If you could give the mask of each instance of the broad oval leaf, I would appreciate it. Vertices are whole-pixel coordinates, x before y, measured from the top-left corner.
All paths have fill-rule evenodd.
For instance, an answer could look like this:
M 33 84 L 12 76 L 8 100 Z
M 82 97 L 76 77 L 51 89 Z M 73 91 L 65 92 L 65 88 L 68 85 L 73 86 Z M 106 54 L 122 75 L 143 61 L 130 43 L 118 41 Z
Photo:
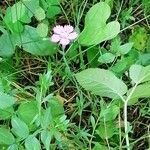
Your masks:
M 110 138 L 116 133 L 117 129 L 115 125 L 114 126 L 114 122 L 107 122 L 106 124 L 104 123 L 100 123 L 99 127 L 96 129 L 96 133 L 103 139 L 107 139 Z
M 16 144 L 12 144 L 14 145 L 10 145 L 7 150 L 18 150 L 18 145 Z
M 50 145 L 51 139 L 52 138 L 50 132 L 47 130 L 43 130 L 41 133 L 41 140 L 44 145 L 46 149 L 47 150 L 49 150 L 50 149 Z
M 111 121 L 115 119 L 119 113 L 120 110 L 118 106 L 116 105 L 111 105 L 105 108 L 102 108 L 100 113 L 100 117 L 101 121 L 105 121 L 103 120 L 107 121 Z
M 111 71 L 102 69 L 95 68 L 92 68 L 88 69 L 76 74 L 76 78 L 80 85 L 86 90 L 90 91 L 94 94 L 99 95 L 105 97 L 113 98 L 117 98 L 124 95 L 127 91 L 127 87 L 124 82 L 117 78 Z
M 14 38 L 11 34 L 7 33 L 5 33 L 1 36 L 0 37 L 0 56 L 5 57 L 10 57 L 15 51 L 15 42 Z
M 16 117 L 13 117 L 11 121 L 12 127 L 12 131 L 19 137 L 23 139 L 24 139 L 29 135 L 29 131 L 28 127 L 23 121 Z
M 119 53 L 123 55 L 127 54 L 130 50 L 131 51 L 132 48 L 134 43 L 130 42 L 131 43 L 127 43 L 125 44 L 120 46 Z
M 138 84 L 141 83 L 148 81 L 150 81 L 150 65 L 145 67 L 144 67 L 140 65 L 135 65 L 137 64 L 131 66 L 129 71 L 130 77 L 134 83 Z
M 61 11 L 60 7 L 56 5 L 50 5 L 47 10 L 47 18 L 52 18 L 59 14 Z
M 40 142 L 39 142 L 37 138 L 32 136 L 31 134 L 25 141 L 25 146 L 26 150 L 41 150 Z
M 41 20 L 45 19 L 45 11 L 40 7 L 36 9 L 35 14 L 34 14 L 37 19 L 37 20 L 41 21 Z
M 57 49 L 56 45 L 53 43 L 47 38 L 41 38 L 37 32 L 37 29 L 30 26 L 25 26 L 25 30 L 24 31 L 21 35 L 22 41 L 18 40 L 20 41 L 18 43 L 23 46 L 23 49 L 28 52 L 35 55 L 40 55 L 42 56 L 47 55 L 51 55 L 55 53 Z
M 116 56 L 111 53 L 106 53 L 102 55 L 101 55 L 98 60 L 100 63 L 110 63 L 114 61 L 115 57 Z
M 96 4 L 91 8 L 90 9 L 87 13 L 86 17 L 85 18 L 85 25 L 86 23 L 88 27 L 89 24 L 87 23 L 91 22 L 89 23 L 94 25 L 96 22 L 96 25 L 99 25 L 100 22 L 102 24 L 100 25 L 105 24 L 111 13 L 111 10 L 108 4 L 104 2 L 101 2 Z M 90 21 L 92 20 L 93 22 Z
M 39 23 L 37 27 L 36 30 L 37 28 L 37 33 L 38 33 L 40 37 L 46 37 L 48 33 L 48 25 L 44 23 L 40 23 L 40 25 Z
M 9 107 L 13 105 L 14 103 L 15 105 L 16 99 L 15 98 L 5 93 L 1 92 L 0 93 L 0 109 L 4 109 Z
M 85 21 L 85 25 L 84 29 L 81 34 L 79 38 L 79 41 L 81 45 L 89 46 L 91 45 L 95 45 L 100 43 L 106 40 L 109 40 L 115 37 L 120 31 L 120 26 L 119 22 L 115 21 L 109 22 L 107 25 L 106 22 L 109 17 L 111 12 L 110 7 L 107 3 L 103 2 L 99 2 L 90 9 L 86 16 Z
M 30 124 L 33 120 L 35 116 L 36 116 L 38 112 L 37 103 L 36 101 L 29 101 L 31 102 L 23 103 L 21 104 L 18 109 L 17 113 L 20 119 L 24 121 L 27 125 L 31 125 Z
M 5 109 L 0 109 L 0 120 L 5 120 L 10 118 L 14 113 L 14 110 L 12 105 L 11 107 L 9 107 Z
M 139 98 L 149 98 L 150 96 L 150 83 L 146 83 L 144 84 L 138 85 L 134 91 L 129 101 L 128 100 L 128 105 L 132 105 L 136 103 L 137 101 L 138 103 Z M 133 88 L 129 89 L 129 90 L 127 94 L 128 95 L 129 95 Z
M 7 129 L 1 127 L 0 130 L 0 144 L 4 144 L 9 145 L 13 144 L 15 141 L 14 137 L 11 132 Z
M 96 142 L 94 146 L 93 150 L 108 150 L 108 147 L 100 144 L 101 143 Z

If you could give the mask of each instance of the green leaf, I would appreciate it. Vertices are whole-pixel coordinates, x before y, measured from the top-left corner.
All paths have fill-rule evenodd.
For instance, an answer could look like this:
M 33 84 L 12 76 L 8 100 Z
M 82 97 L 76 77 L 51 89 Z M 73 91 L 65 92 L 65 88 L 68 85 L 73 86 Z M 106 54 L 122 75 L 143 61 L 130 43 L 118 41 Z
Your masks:
M 0 109 L 0 120 L 4 120 L 8 119 L 14 114 L 14 110 L 13 107 L 9 107 L 5 109 Z
M 118 54 L 119 48 L 120 50 L 121 40 L 119 36 L 117 36 L 117 37 L 113 39 L 111 43 L 110 52 L 114 54 Z
M 46 0 L 46 2 L 50 5 L 59 5 L 60 4 L 60 0 Z
M 127 43 L 125 44 L 120 46 L 120 51 L 119 49 L 120 54 L 124 55 L 128 53 L 132 48 L 134 43 Z
M 139 64 L 140 64 L 144 66 L 150 65 L 150 53 L 143 53 L 145 54 L 142 53 L 139 57 L 138 61 L 136 62 Z
M 25 26 L 25 29 L 21 36 L 22 37 L 22 41 L 23 42 L 19 41 L 20 45 L 22 45 L 24 50 L 32 54 L 36 55 L 40 55 L 42 56 L 47 55 L 51 55 L 55 53 L 57 49 L 56 45 L 52 43 L 49 39 L 50 38 L 44 39 L 46 38 L 41 38 L 38 34 L 36 28 L 34 28 L 30 26 Z
M 37 9 L 38 9 L 40 4 L 39 5 L 39 0 L 22 0 L 23 4 L 25 5 L 28 10 L 28 12 L 26 16 L 28 15 L 30 18 L 34 15 Z
M 106 107 L 102 107 L 101 110 L 100 114 L 100 118 L 103 122 L 104 120 L 107 121 L 111 121 L 115 119 L 119 113 L 119 109 L 120 110 L 118 106 L 116 105 L 111 105 L 110 103 L 110 105 Z
M 100 55 L 99 49 L 96 47 L 88 49 L 87 53 L 88 63 L 89 63 L 92 68 L 93 66 L 93 68 L 98 66 L 99 64 L 98 59 Z
M 108 147 L 105 146 L 100 144 L 101 143 L 96 142 L 94 147 L 93 150 L 108 150 Z
M 42 89 L 42 93 L 45 97 L 47 91 L 49 88 L 49 87 L 53 85 L 52 78 L 52 73 L 50 65 L 48 65 L 48 67 L 46 73 L 40 74 L 39 78 L 39 82 L 38 80 L 37 85 Z M 41 103 L 40 100 L 37 102 Z
M 43 130 L 41 133 L 41 140 L 44 145 L 46 149 L 47 150 L 51 149 L 50 148 L 50 146 L 51 138 L 52 138 L 50 132 L 46 130 Z
M 144 67 L 140 65 L 135 65 L 137 64 L 131 66 L 129 71 L 130 77 L 134 83 L 138 84 L 141 83 L 145 82 L 150 80 L 150 65 L 145 67 Z
M 145 84 L 138 85 L 134 91 L 129 101 L 128 100 L 128 105 L 132 105 L 136 103 L 137 101 L 138 103 L 139 98 L 149 98 L 150 96 L 150 84 L 149 83 L 145 83 Z M 133 88 L 129 89 L 129 90 L 127 94 L 128 95 L 129 95 Z
M 96 121 L 95 123 L 95 118 L 92 116 L 90 116 L 90 121 L 92 125 L 93 129 L 95 127 Z
M 105 97 L 113 98 L 117 98 L 124 95 L 127 91 L 127 86 L 110 71 L 108 70 L 101 69 L 95 68 L 96 69 L 90 68 L 92 69 L 88 69 L 76 74 L 77 81 L 78 81 L 81 86 L 86 90 L 90 91 L 94 94 L 99 95 Z
M 148 52 L 149 54 L 150 50 L 150 36 L 147 41 L 146 52 Z
M 44 23 L 40 23 L 39 25 L 38 23 L 37 30 L 37 31 L 40 37 L 46 37 L 48 33 L 48 25 Z
M 109 122 L 105 123 L 100 123 L 99 127 L 96 129 L 96 133 L 103 139 L 108 139 L 112 137 L 116 132 L 116 125 L 115 127 L 114 122 Z
M 54 98 L 50 100 L 49 101 L 48 105 L 51 109 L 52 117 L 55 118 L 59 117 L 63 115 L 64 115 L 64 109 L 62 103 L 56 98 Z
M 39 142 L 37 138 L 32 136 L 31 134 L 25 141 L 25 146 L 26 150 L 41 150 L 40 142 Z
M 42 116 L 41 123 L 42 128 L 44 129 L 48 128 L 48 126 L 52 123 L 53 119 L 52 117 L 51 108 L 47 108 L 44 112 L 44 115 Z
M 11 7 L 10 13 L 12 18 L 12 22 L 14 23 L 19 20 L 20 20 L 25 16 L 27 11 L 25 5 L 21 2 L 19 2 L 15 4 Z
M 95 45 L 100 43 L 106 40 L 109 40 L 115 37 L 120 31 L 120 24 L 116 21 L 109 22 L 107 25 L 106 22 L 109 17 L 111 12 L 110 8 L 108 4 L 104 2 L 100 2 L 100 3 L 95 4 L 88 12 L 85 19 L 85 25 L 84 29 L 81 34 L 79 38 L 79 41 L 81 45 L 89 46 L 91 45 Z
M 40 21 L 44 19 L 45 19 L 45 11 L 40 7 L 38 8 L 37 8 L 34 15 L 35 15 L 36 19 Z
M 31 125 L 30 124 L 33 120 L 34 118 L 37 114 L 38 113 L 37 102 L 33 101 L 30 102 L 24 103 L 22 103 L 19 107 L 17 113 L 20 119 L 24 121 L 27 125 Z
M 146 44 L 148 39 L 148 36 L 147 31 L 144 27 L 136 26 L 134 30 L 133 31 L 132 35 L 130 37 L 129 41 L 134 43 L 134 46 L 132 46 L 138 50 L 142 51 L 146 48 Z
M 11 132 L 7 129 L 1 127 L 0 130 L 0 143 L 4 144 L 9 145 L 13 144 L 15 141 L 14 137 Z
M 16 117 L 13 117 L 11 120 L 12 127 L 12 131 L 19 137 L 23 139 L 24 139 L 29 135 L 29 131 L 28 127 L 23 121 Z
M 25 4 L 21 2 L 19 2 L 15 4 L 11 7 L 8 7 L 6 11 L 6 13 L 3 21 L 4 21 L 6 25 L 12 32 L 16 32 L 19 33 L 23 31 L 23 27 L 21 22 L 28 23 L 32 20 L 29 18 L 33 17 L 28 15 L 29 10 L 28 10 L 27 6 L 23 5 Z
M 118 76 L 122 76 L 122 74 L 126 71 L 128 71 L 131 66 L 131 65 L 135 64 L 139 56 L 139 52 L 138 54 L 137 50 L 131 50 L 128 54 L 127 56 L 121 58 L 121 60 L 117 60 L 119 61 L 110 69 Z
M 22 32 L 24 28 L 21 22 L 19 21 L 17 21 L 13 23 L 11 19 L 9 18 L 4 18 L 4 21 L 8 29 L 13 33 L 13 32 L 20 33 Z
M 118 76 L 122 76 L 122 75 L 127 69 L 128 68 L 128 64 L 127 59 L 123 58 L 117 62 L 111 69 L 111 71 L 112 71 Z
M 15 44 L 14 37 L 11 35 L 7 33 L 6 33 L 1 36 L 0 37 L 0 56 L 5 57 L 10 57 L 15 51 Z
M 49 7 L 47 11 L 47 16 L 48 18 L 52 18 L 59 14 L 61 11 L 60 7 L 56 6 L 52 6 L 54 5 L 50 6 Z
M 14 103 L 15 105 L 16 99 L 15 98 L 11 96 L 6 94 L 7 93 L 0 92 L 0 109 L 5 109 L 13 105 Z
M 12 144 L 14 145 L 10 145 L 7 150 L 18 150 L 18 145 L 16 144 Z
M 98 60 L 100 63 L 110 63 L 114 61 L 115 57 L 116 56 L 111 53 L 106 53 L 102 55 L 101 55 Z
M 54 120 L 62 116 L 63 114 L 64 116 L 64 110 L 63 106 L 60 101 L 57 100 L 59 99 L 53 98 L 48 101 L 48 105 L 49 107 L 44 111 L 41 124 L 42 124 L 42 126 L 44 129 L 48 127 Z

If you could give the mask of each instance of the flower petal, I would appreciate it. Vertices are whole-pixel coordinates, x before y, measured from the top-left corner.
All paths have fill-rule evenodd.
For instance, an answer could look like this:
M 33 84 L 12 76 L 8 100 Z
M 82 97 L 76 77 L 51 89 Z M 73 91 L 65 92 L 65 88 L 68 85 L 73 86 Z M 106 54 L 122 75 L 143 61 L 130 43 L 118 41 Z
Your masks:
M 77 38 L 78 34 L 75 32 L 73 32 L 69 34 L 68 39 L 73 40 Z
M 60 36 L 56 34 L 53 34 L 51 37 L 51 41 L 56 43 L 60 41 Z
M 60 40 L 60 44 L 64 46 L 68 45 L 70 42 L 70 40 L 68 39 L 64 39 L 66 38 Z
M 73 32 L 74 28 L 70 25 L 65 25 L 64 28 L 65 32 L 69 33 Z
M 64 30 L 63 26 L 58 25 L 53 28 L 54 33 L 58 34 L 62 34 L 60 33 L 64 32 Z

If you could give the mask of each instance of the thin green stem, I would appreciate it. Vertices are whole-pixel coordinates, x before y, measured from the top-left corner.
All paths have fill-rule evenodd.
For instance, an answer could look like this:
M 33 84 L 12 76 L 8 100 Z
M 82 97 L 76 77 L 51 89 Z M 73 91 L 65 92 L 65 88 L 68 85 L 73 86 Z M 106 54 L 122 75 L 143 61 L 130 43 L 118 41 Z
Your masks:
M 89 150 L 92 150 L 92 142 L 95 131 L 100 119 L 100 114 L 96 122 L 92 132 L 91 138 L 89 142 Z
M 127 150 L 130 150 L 130 147 L 129 149 L 130 145 L 129 141 L 128 128 L 127 115 L 127 104 L 129 103 L 125 102 L 124 105 L 124 122 L 125 136 L 127 148 Z
M 125 136 L 127 148 L 127 150 L 130 150 L 130 144 L 128 132 L 128 121 L 127 112 L 128 102 L 131 98 L 131 97 L 133 94 L 138 84 L 137 82 L 131 91 L 129 95 L 125 101 L 124 104 L 124 122 Z

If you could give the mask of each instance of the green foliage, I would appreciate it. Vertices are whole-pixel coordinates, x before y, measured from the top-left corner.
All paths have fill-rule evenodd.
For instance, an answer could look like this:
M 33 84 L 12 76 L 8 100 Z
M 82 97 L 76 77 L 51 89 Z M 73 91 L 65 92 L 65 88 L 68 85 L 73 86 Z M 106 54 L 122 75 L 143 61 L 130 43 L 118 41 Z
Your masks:
M 35 14 L 34 14 L 37 20 L 41 21 L 41 20 L 45 19 L 45 12 L 44 11 L 40 6 L 37 10 L 36 8 Z
M 129 50 L 130 52 L 133 46 L 133 43 L 127 43 L 125 44 L 120 46 L 120 48 L 119 52 L 121 55 L 125 55 L 125 54 L 129 53 Z
M 147 142 L 149 130 L 149 124 L 150 105 L 149 101 L 150 97 L 150 63 L 149 12 L 149 0 L 138 0 L 122 1 L 106 0 L 100 1 L 96 0 L 90 1 L 74 0 L 70 1 L 60 0 L 20 0 L 18 1 L 10 1 L 0 2 L 0 41 L 0 144 L 0 150 L 42 150 L 54 150 L 59 149 L 66 150 L 91 149 L 89 150 L 145 149 L 149 149 Z M 79 34 L 75 41 L 71 40 L 71 45 L 62 49 L 60 43 L 55 44 L 51 42 L 50 37 L 52 34 L 54 25 L 71 25 L 75 27 L 75 31 Z
M 37 30 L 37 31 L 41 38 L 42 37 L 46 37 L 48 33 L 48 25 L 44 23 L 40 23 L 39 25 L 38 23 Z
M 96 133 L 103 139 L 107 139 L 112 137 L 115 133 L 116 129 L 117 130 L 114 124 L 114 122 L 108 122 L 105 124 L 103 123 L 102 122 L 96 130 Z
M 37 104 L 35 101 L 30 101 L 32 102 L 26 102 L 21 104 L 18 109 L 17 112 L 17 114 L 21 120 L 22 120 L 29 126 L 36 116 L 38 111 Z
M 107 147 L 103 145 L 102 145 L 97 142 L 94 147 L 93 150 L 99 150 L 100 149 L 107 150 Z
M 0 93 L 0 109 L 5 109 L 13 105 L 14 103 L 15 105 L 16 99 L 15 98 L 5 93 L 1 92 Z
M 124 28 L 126 24 L 128 24 L 129 21 L 134 21 L 135 19 L 133 15 L 132 14 L 133 8 L 132 7 L 124 9 L 121 13 L 121 24 Z
M 144 66 L 138 65 L 132 65 L 129 71 L 130 75 L 130 79 L 131 78 L 133 82 L 137 84 L 145 82 L 150 80 L 150 66 L 142 67 Z
M 130 105 L 132 105 L 136 103 L 137 101 L 138 103 L 139 98 L 149 98 L 150 96 L 150 91 L 149 93 L 150 89 L 150 84 L 148 83 L 144 84 L 138 85 L 131 97 L 128 103 Z M 131 89 L 129 89 L 128 94 L 128 96 L 133 89 L 132 87 Z
M 9 34 L 9 33 L 5 33 L 1 36 L 0 37 L 0 56 L 6 57 L 10 57 L 15 51 L 15 47 L 16 43 L 15 40 L 15 36 Z
M 116 56 L 111 53 L 106 53 L 102 55 L 101 55 L 98 60 L 100 63 L 110 63 L 114 61 L 115 57 Z
M 90 91 L 94 94 L 99 95 L 105 97 L 113 98 L 117 98 L 124 95 L 127 91 L 127 86 L 119 79 L 110 71 L 102 69 L 97 69 L 99 68 L 93 69 L 92 68 L 83 71 L 77 74 L 76 75 L 77 80 L 83 88 Z
M 12 132 L 19 137 L 19 138 L 24 139 L 27 137 L 28 137 L 29 133 L 29 131 L 28 127 L 23 121 L 16 117 L 12 117 L 11 121 L 12 127 Z
M 25 26 L 25 29 L 23 33 L 22 34 L 22 39 L 21 44 L 20 41 L 19 40 L 19 45 L 20 43 L 23 47 L 24 50 L 32 54 L 37 55 L 50 55 L 55 53 L 56 51 L 56 46 L 52 43 L 51 43 L 49 39 L 42 39 L 37 32 L 36 28 L 34 28 L 30 26 Z
M 148 14 L 150 9 L 150 1 L 148 0 L 142 0 L 142 4 L 144 7 L 145 12 Z
M 96 46 L 95 48 L 92 48 L 87 51 L 87 58 L 89 63 L 91 67 L 97 67 L 99 63 L 98 64 L 98 59 L 100 54 L 99 50 Z
M 134 43 L 134 48 L 138 49 L 136 50 L 144 51 L 145 47 L 146 47 L 146 43 L 148 38 L 147 31 L 144 27 L 141 27 L 137 26 L 133 31 L 132 35 L 130 37 L 129 41 L 130 41 Z
M 103 2 L 101 2 L 96 4 L 88 11 L 88 12 L 85 18 L 85 25 L 84 29 L 81 34 L 79 38 L 79 41 L 81 45 L 89 46 L 91 45 L 95 45 L 107 40 L 109 40 L 115 37 L 120 31 L 120 24 L 116 21 L 109 22 L 107 25 L 106 22 L 109 17 L 111 12 L 110 9 L 109 5 Z
M 100 120 L 108 122 L 106 121 L 112 121 L 116 118 L 119 113 L 119 111 L 120 111 L 118 106 L 113 104 L 112 102 L 111 104 L 108 105 L 110 106 L 105 106 L 104 103 L 101 107 L 100 118 Z
M 33 150 L 31 149 L 35 150 L 34 149 L 38 150 L 42 149 L 41 148 L 40 144 L 37 138 L 31 135 L 25 140 L 25 148 L 28 150 Z
M 15 113 L 13 107 L 8 107 L 4 109 L 0 109 L 0 120 L 5 120 L 10 119 L 11 115 L 12 117 L 14 113 Z
M 51 133 L 49 131 L 45 130 L 44 129 L 41 133 L 41 140 L 44 145 L 46 149 L 47 150 L 51 149 L 50 148 L 50 143 L 52 136 L 51 138 Z
M 0 138 L 1 136 L 0 140 L 0 144 L 4 144 L 9 145 L 13 144 L 15 141 L 15 139 L 11 132 L 7 129 L 2 127 L 0 129 Z
M 0 36 L 0 56 L 4 57 L 8 57 L 12 56 L 15 52 L 16 46 L 23 47 L 24 50 L 32 54 L 37 55 L 51 55 L 55 53 L 56 51 L 56 47 L 54 44 L 50 42 L 49 38 L 47 38 L 48 30 L 49 30 L 47 25 L 43 23 L 39 23 L 44 19 L 48 22 L 48 18 L 46 18 L 47 9 L 51 8 L 52 9 L 56 7 L 59 8 L 58 6 L 54 6 L 59 4 L 57 1 L 57 4 L 51 1 L 46 2 L 48 3 L 48 4 L 47 8 L 43 9 L 40 2 L 39 4 L 39 0 L 24 0 L 18 2 L 12 6 L 8 7 L 4 16 L 3 21 L 6 28 L 7 29 L 11 31 L 11 33 L 7 32 L 6 32 Z M 37 26 L 37 29 L 27 25 L 24 25 L 32 22 L 32 17 L 35 17 L 39 22 Z M 51 18 L 56 17 L 54 16 L 60 12 L 61 11 L 57 12 L 58 13 L 54 12 L 53 15 L 51 13 Z
M 59 14 L 61 11 L 60 6 L 59 8 L 60 3 L 60 0 L 41 0 L 42 5 L 46 12 L 46 15 L 48 18 L 52 18 Z
M 111 70 L 118 76 L 122 76 L 122 74 L 126 71 L 128 71 L 131 65 L 135 64 L 137 60 L 139 57 L 139 53 L 135 50 L 131 50 L 128 54 L 122 57 L 121 58 L 120 60 L 119 58 L 115 65 L 111 67 Z

